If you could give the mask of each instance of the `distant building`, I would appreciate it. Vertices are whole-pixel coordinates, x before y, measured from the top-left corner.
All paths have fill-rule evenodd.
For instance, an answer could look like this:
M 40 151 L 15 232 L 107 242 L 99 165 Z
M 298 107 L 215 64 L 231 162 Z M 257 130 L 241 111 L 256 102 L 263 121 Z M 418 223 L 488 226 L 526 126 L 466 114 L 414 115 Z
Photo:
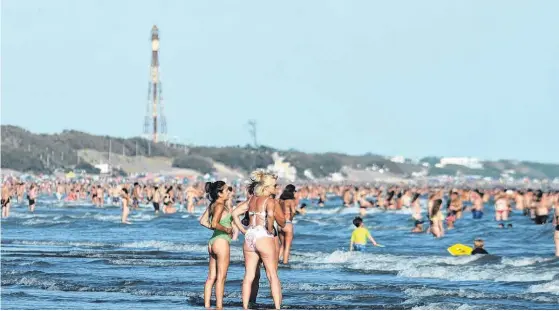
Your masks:
M 329 179 L 334 182 L 340 182 L 345 180 L 344 176 L 340 173 L 333 173 L 331 174 Z
M 405 157 L 401 156 L 397 156 L 390 158 L 390 161 L 397 163 L 405 163 L 406 161 Z
M 94 167 L 99 169 L 101 174 L 106 174 L 110 173 L 110 165 L 106 163 L 101 163 L 94 166 Z
M 434 166 L 439 167 L 444 167 L 447 165 L 458 165 L 467 167 L 471 169 L 483 169 L 483 165 L 480 161 L 480 160 L 476 158 L 466 157 L 451 157 L 447 158 L 441 158 L 439 163 Z
M 412 177 L 424 177 L 428 175 L 428 171 L 429 170 L 425 169 L 420 170 L 422 171 L 412 172 Z

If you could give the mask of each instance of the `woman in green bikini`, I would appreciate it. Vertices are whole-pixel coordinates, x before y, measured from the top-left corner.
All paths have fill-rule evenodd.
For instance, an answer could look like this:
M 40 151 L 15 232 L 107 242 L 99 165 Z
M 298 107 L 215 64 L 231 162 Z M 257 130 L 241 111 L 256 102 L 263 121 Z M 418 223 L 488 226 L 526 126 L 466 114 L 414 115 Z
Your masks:
M 226 203 L 230 198 L 232 188 L 227 186 L 225 182 L 220 181 L 214 182 L 207 182 L 205 186 L 205 191 L 210 202 L 208 209 L 208 216 L 210 224 L 210 229 L 215 230 L 208 243 L 209 261 L 209 270 L 207 279 L 204 290 L 204 300 L 205 308 L 210 308 L 210 301 L 213 287 L 215 283 L 216 309 L 223 309 L 223 304 L 224 288 L 228 269 L 230 261 L 230 244 L 232 233 L 232 219 L 231 212 Z

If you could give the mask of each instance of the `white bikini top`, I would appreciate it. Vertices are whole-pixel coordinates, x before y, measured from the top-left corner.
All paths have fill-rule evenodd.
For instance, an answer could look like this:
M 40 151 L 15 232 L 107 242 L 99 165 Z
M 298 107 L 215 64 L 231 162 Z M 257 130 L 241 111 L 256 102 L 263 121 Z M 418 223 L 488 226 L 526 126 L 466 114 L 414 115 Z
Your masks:
M 252 216 L 260 216 L 263 221 L 267 220 L 266 219 L 267 213 L 264 209 L 264 211 L 260 212 L 249 211 L 249 217 Z M 251 226 L 256 226 L 255 222 L 256 218 L 250 218 L 251 220 Z M 266 204 L 268 199 L 267 197 L 262 206 L 266 207 Z M 252 201 L 252 196 L 251 199 Z M 253 221 L 254 219 L 254 223 Z M 250 202 L 249 203 L 250 205 Z

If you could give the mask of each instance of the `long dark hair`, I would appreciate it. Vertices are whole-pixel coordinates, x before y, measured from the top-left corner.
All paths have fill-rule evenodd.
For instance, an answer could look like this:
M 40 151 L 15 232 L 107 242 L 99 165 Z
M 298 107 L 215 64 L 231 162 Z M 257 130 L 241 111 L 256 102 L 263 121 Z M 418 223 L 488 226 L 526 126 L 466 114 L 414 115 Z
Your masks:
M 294 186 L 290 184 L 286 186 L 279 199 L 282 200 L 294 200 L 295 198 L 295 186 Z
M 412 203 L 416 203 L 414 202 L 419 198 L 420 194 L 418 193 L 414 193 L 412 200 Z
M 212 204 L 218 199 L 219 195 L 225 188 L 226 183 L 223 181 L 217 181 L 215 182 L 206 182 L 205 186 L 205 190 L 207 198 L 210 200 L 211 204 Z
M 254 181 L 247 186 L 247 191 L 249 195 L 254 195 L 255 188 L 258 184 L 258 182 Z M 244 217 L 241 221 L 241 222 L 244 226 L 248 226 L 250 222 L 249 211 L 247 210 L 244 215 Z
M 438 199 L 434 200 L 432 209 L 431 214 L 431 216 L 433 216 L 437 214 L 440 210 L 440 208 L 442 204 L 442 200 L 441 199 Z
M 254 195 L 254 193 L 256 185 L 259 185 L 257 184 L 259 183 L 254 181 L 250 183 L 247 187 L 247 191 L 249 195 Z
M 386 197 L 386 201 L 390 202 L 392 199 L 395 193 L 394 191 L 390 191 L 388 194 L 387 199 Z

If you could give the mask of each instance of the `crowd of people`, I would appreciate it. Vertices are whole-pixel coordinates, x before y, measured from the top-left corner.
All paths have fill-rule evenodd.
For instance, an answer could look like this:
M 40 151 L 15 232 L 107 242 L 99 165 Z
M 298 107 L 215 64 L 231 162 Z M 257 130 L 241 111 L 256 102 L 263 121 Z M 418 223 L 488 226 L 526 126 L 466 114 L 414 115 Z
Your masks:
M 230 242 L 238 238 L 239 234 L 244 234 L 243 250 L 245 262 L 245 274 L 242 287 L 243 308 L 247 309 L 256 302 L 260 277 L 260 267 L 264 266 L 268 278 L 275 307 L 279 308 L 282 300 L 281 285 L 277 274 L 279 263 L 288 264 L 294 236 L 294 216 L 306 214 L 307 204 L 319 208 L 332 201 L 340 200 L 342 207 L 358 207 L 360 216 L 354 219 L 355 230 L 350 238 L 350 251 L 364 251 L 366 242 L 379 246 L 364 224 L 363 219 L 369 209 L 396 210 L 409 210 L 414 221 L 413 233 L 428 233 L 439 239 L 460 224 L 460 220 L 469 212 L 473 219 L 482 219 L 486 213 L 485 208 L 494 204 L 494 218 L 502 228 L 511 228 L 513 224 L 506 224 L 511 213 L 515 210 L 529 218 L 538 226 L 552 221 L 554 225 L 555 254 L 559 257 L 559 191 L 543 191 L 539 189 L 508 189 L 496 187 L 482 189 L 442 187 L 408 187 L 400 185 L 375 186 L 325 185 L 301 185 L 298 190 L 292 183 L 280 188 L 277 176 L 269 172 L 259 170 L 251 173 L 249 185 L 219 181 L 202 183 L 198 182 L 186 185 L 175 183 L 157 183 L 137 181 L 119 183 L 111 181 L 89 182 L 52 181 L 24 182 L 14 179 L 5 180 L 2 187 L 2 218 L 9 218 L 12 204 L 27 205 L 30 213 L 39 212 L 36 208 L 37 198 L 41 195 L 53 196 L 61 202 L 87 201 L 99 209 L 107 205 L 121 205 L 121 223 L 129 225 L 129 211 L 150 205 L 155 213 L 173 214 L 179 211 L 193 213 L 195 206 L 208 206 L 200 218 L 200 224 L 214 232 L 208 242 L 209 270 L 204 290 L 204 305 L 209 308 L 212 291 L 215 286 L 216 308 L 222 308 L 224 291 L 230 256 Z M 476 254 L 484 254 L 483 240 L 475 240 Z

